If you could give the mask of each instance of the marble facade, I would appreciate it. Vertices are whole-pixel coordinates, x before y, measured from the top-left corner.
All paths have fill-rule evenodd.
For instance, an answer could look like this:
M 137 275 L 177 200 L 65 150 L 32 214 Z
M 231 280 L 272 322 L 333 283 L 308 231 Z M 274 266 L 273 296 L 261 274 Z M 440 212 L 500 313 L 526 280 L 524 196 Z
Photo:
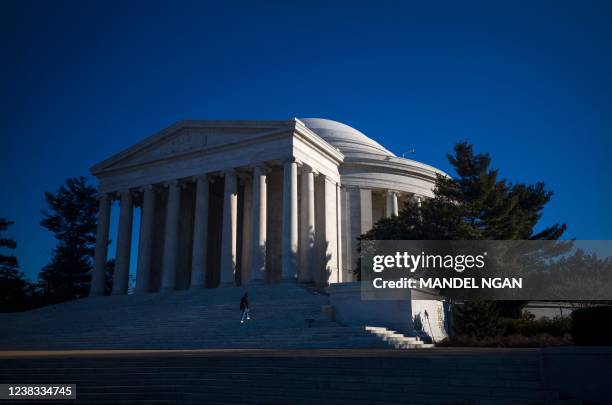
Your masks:
M 181 121 L 96 165 L 90 170 L 99 180 L 99 216 L 91 295 L 102 295 L 104 291 L 104 274 L 108 256 L 110 212 L 113 201 L 118 201 L 119 213 L 118 234 L 113 236 L 116 259 L 112 294 L 127 294 L 135 207 L 140 207 L 140 228 L 138 244 L 135 293 L 293 281 L 324 285 L 353 281 L 352 271 L 357 261 L 357 237 L 371 228 L 374 223 L 384 216 L 396 215 L 408 199 L 430 197 L 436 175 L 442 172 L 430 166 L 397 156 L 360 132 L 344 124 L 325 119 L 294 119 L 285 121 Z

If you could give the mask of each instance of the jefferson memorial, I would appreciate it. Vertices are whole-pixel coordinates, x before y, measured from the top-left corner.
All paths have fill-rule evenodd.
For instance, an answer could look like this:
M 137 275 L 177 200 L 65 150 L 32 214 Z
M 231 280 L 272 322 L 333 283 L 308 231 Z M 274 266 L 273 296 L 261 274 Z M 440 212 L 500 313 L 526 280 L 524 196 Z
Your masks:
M 236 286 L 294 280 L 321 285 L 351 282 L 357 260 L 357 236 L 366 232 L 382 217 L 396 215 L 406 201 L 431 197 L 436 175 L 444 173 L 433 167 L 397 156 L 374 140 L 348 125 L 330 120 L 313 118 L 282 121 L 181 121 L 92 167 L 91 171 L 99 180 L 99 215 L 91 295 L 103 295 L 109 240 L 110 211 L 113 200 L 119 200 L 119 218 L 112 295 L 128 294 L 134 208 L 140 207 L 140 228 L 138 244 L 135 293 Z

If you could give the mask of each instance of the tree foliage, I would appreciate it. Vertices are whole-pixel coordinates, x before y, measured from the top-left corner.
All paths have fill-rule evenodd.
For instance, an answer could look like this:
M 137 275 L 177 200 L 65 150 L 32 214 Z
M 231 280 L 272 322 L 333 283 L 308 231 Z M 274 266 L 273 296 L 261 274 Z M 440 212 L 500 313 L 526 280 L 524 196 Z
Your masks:
M 18 311 L 26 309 L 28 304 L 28 299 L 31 289 L 31 285 L 25 278 L 19 267 L 18 261 L 15 255 L 0 253 L 0 312 L 7 312 Z M 17 249 L 17 243 L 14 239 L 0 237 L 0 248 L 12 250 Z M 0 235 L 15 223 L 4 218 L 0 218 Z
M 88 292 L 90 284 L 97 220 L 97 211 L 96 188 L 88 183 L 85 177 L 70 178 L 54 192 L 45 192 L 45 199 L 49 208 L 42 211 L 43 217 L 41 225 L 53 233 L 57 241 L 57 246 L 52 250 L 53 256 L 51 262 L 40 271 L 39 278 L 47 303 L 61 302 L 86 296 Z
M 480 300 L 468 301 L 460 305 L 455 306 L 453 313 L 453 331 L 456 335 L 473 337 L 481 339 L 487 337 L 491 337 L 499 335 L 503 330 L 501 323 L 499 310 L 495 302 Z

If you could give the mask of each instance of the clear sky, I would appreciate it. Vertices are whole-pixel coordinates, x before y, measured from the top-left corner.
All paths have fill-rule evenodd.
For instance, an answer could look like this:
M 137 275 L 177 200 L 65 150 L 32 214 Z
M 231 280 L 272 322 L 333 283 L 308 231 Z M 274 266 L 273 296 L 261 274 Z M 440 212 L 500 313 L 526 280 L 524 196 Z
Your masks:
M 183 2 L 5 1 L 0 2 L 2 58 L 0 131 L 0 215 L 16 222 L 8 234 L 20 244 L 16 252 L 24 272 L 32 279 L 48 261 L 54 239 L 39 224 L 44 206 L 43 190 L 55 190 L 68 176 L 90 175 L 87 168 L 180 119 L 285 119 L 295 117 L 322 117 L 341 121 L 357 128 L 396 153 L 415 148 L 413 158 L 449 171 L 445 155 L 458 140 L 472 141 L 477 150 L 489 152 L 503 176 L 514 182 L 544 181 L 555 194 L 543 217 L 543 225 L 559 221 L 568 223 L 567 237 L 582 239 L 612 239 L 611 191 L 612 147 L 612 2 L 575 1 L 443 2 L 420 2 L 348 1 L 321 2 L 313 1 L 213 2 Z

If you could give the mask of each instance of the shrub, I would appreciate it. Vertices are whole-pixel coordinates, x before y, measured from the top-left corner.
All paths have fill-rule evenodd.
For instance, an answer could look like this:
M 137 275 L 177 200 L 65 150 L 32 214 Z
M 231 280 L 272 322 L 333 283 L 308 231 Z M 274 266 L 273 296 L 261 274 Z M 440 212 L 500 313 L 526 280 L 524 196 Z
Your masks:
M 519 319 L 499 317 L 494 302 L 488 301 L 471 301 L 455 308 L 454 319 L 454 335 L 438 343 L 442 346 L 467 347 L 541 347 L 567 345 L 572 344 L 571 331 L 572 322 L 570 318 L 561 317 L 535 319 L 531 314 Z
M 494 301 L 500 316 L 506 318 L 513 318 L 517 319 L 522 317 L 525 313 L 523 311 L 529 301 L 521 301 L 506 300 L 502 301 Z
M 545 334 L 555 337 L 562 337 L 571 333 L 571 319 L 567 317 L 554 317 L 556 318 L 526 319 L 501 319 L 500 324 L 504 331 L 503 335 L 514 335 L 533 336 Z
M 453 314 L 453 332 L 457 335 L 472 336 L 470 337 L 481 338 L 496 336 L 502 333 L 498 311 L 495 302 L 491 301 L 467 301 L 461 305 L 457 305 L 454 309 Z
M 612 328 L 609 327 L 612 323 L 612 306 L 597 306 L 575 310 L 572 314 L 571 333 L 575 344 L 580 345 L 587 345 L 612 346 Z
M 496 347 L 517 348 L 540 347 L 571 345 L 571 338 L 569 334 L 557 337 L 544 333 L 531 336 L 527 336 L 515 334 L 504 336 L 497 336 L 478 338 L 471 336 L 459 335 L 446 338 L 436 345 L 446 347 Z

